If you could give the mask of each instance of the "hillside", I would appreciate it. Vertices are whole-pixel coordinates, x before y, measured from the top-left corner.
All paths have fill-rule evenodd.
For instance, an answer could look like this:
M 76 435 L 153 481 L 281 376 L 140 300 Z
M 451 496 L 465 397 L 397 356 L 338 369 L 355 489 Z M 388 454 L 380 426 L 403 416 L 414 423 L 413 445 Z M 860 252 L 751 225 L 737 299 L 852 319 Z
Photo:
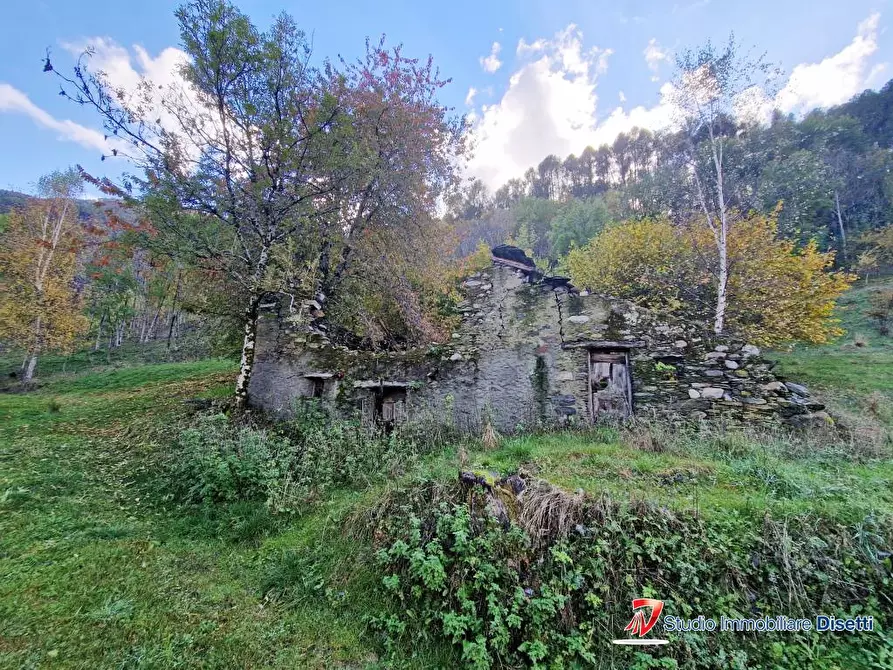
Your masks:
M 803 380 L 820 393 L 824 392 L 833 406 L 836 402 L 839 411 L 860 415 L 865 413 L 877 415 L 888 427 L 893 426 L 893 416 L 888 408 L 893 400 L 893 337 L 879 334 L 877 323 L 868 316 L 871 298 L 881 292 L 893 291 L 893 279 L 888 278 L 865 283 L 863 279 L 838 302 L 837 316 L 846 332 L 839 340 L 825 346 L 799 346 L 788 352 L 779 352 L 775 356 L 779 361 L 783 372 L 793 379 Z
M 543 489 L 538 523 L 553 529 L 559 510 L 587 528 L 559 540 L 529 587 L 535 595 L 560 574 L 549 568 L 560 546 L 580 579 L 609 584 L 623 594 L 596 590 L 607 605 L 590 613 L 601 629 L 592 642 L 578 641 L 604 667 L 649 667 L 648 654 L 603 643 L 622 632 L 628 597 L 641 587 L 621 579 L 626 572 L 647 584 L 657 565 L 664 575 L 651 586 L 675 613 L 736 606 L 738 590 L 725 580 L 731 564 L 767 612 L 808 614 L 820 596 L 835 614 L 868 610 L 885 621 L 893 607 L 878 584 L 867 601 L 863 591 L 890 561 L 893 464 L 883 423 L 890 420 L 888 400 L 870 400 L 877 416 L 861 418 L 873 437 L 854 440 L 831 433 L 802 436 L 683 430 L 640 424 L 627 429 L 605 427 L 587 432 L 498 438 L 494 445 L 430 433 L 395 435 L 382 442 L 348 440 L 349 428 L 316 424 L 313 417 L 268 433 L 258 423 L 230 434 L 208 406 L 229 396 L 236 365 L 226 360 L 100 368 L 50 376 L 36 392 L 0 396 L 0 667 L 453 667 L 470 664 L 469 649 L 439 632 L 452 606 L 396 559 L 389 541 L 435 510 L 453 506 L 457 468 L 490 482 L 470 498 L 484 494 L 500 475 L 520 471 L 530 486 L 558 485 Z M 733 651 L 752 659 L 776 658 L 777 668 L 887 667 L 890 637 L 715 637 L 673 635 L 664 656 L 683 664 L 686 654 L 702 654 L 708 667 Z M 231 438 L 247 449 L 298 436 L 325 447 L 302 467 L 310 480 L 300 496 L 280 497 L 278 514 L 259 497 L 242 498 L 210 470 L 184 470 L 196 448 L 206 455 Z M 829 397 L 843 389 L 851 410 L 864 409 L 871 393 L 890 399 L 890 342 L 870 335 L 867 347 L 851 347 L 852 332 L 839 344 L 780 355 L 784 371 L 809 379 Z M 492 529 L 487 543 L 467 554 L 493 571 L 487 581 L 509 589 L 502 532 Z M 872 286 L 854 289 L 841 311 L 847 328 L 869 331 L 860 314 Z M 185 494 L 167 479 L 171 467 L 203 477 Z M 599 526 L 583 520 L 592 504 L 611 516 Z M 517 612 L 533 635 L 561 629 L 550 624 L 539 633 L 525 606 Z M 552 622 L 545 590 L 529 599 Z M 420 561 L 448 561 L 431 552 L 437 537 L 417 554 Z M 381 587 L 396 575 L 415 591 Z M 530 523 L 528 502 L 515 512 L 518 525 Z M 799 585 L 764 586 L 774 573 Z M 549 584 L 572 597 L 577 587 L 561 580 Z M 453 579 L 460 579 L 459 563 L 443 562 Z M 498 613 L 482 594 L 478 612 Z M 592 605 L 570 600 L 581 614 Z M 518 557 L 539 550 L 515 546 Z M 778 532 L 788 538 L 778 554 Z M 441 503 L 415 507 L 432 496 Z M 780 604 L 795 593 L 799 604 Z M 602 565 L 614 571 L 595 578 Z
M 87 219 L 96 215 L 97 211 L 104 211 L 110 208 L 120 215 L 120 209 L 115 200 L 111 199 L 90 200 L 84 199 L 75 200 L 78 210 L 78 214 L 81 219 Z M 14 210 L 25 206 L 34 196 L 15 191 L 0 189 L 0 215 L 9 213 Z

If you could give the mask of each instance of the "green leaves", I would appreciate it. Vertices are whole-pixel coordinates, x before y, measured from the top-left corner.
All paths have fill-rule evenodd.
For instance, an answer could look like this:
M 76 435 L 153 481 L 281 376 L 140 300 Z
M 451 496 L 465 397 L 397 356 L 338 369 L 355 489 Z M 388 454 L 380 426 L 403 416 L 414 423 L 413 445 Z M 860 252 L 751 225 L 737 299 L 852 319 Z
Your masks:
M 389 649 L 404 648 L 438 635 L 454 646 L 466 667 L 662 667 L 735 667 L 836 668 L 835 661 L 820 660 L 846 657 L 859 645 L 859 658 L 871 657 L 864 640 L 820 638 L 813 634 L 742 636 L 689 633 L 670 636 L 672 644 L 661 657 L 606 649 L 606 640 L 622 636 L 632 597 L 664 599 L 668 615 L 695 617 L 775 615 L 808 616 L 815 610 L 891 615 L 890 607 L 872 599 L 865 603 L 859 593 L 879 592 L 889 575 L 869 566 L 865 555 L 849 551 L 851 529 L 805 516 L 780 523 L 767 518 L 744 519 L 732 512 L 708 522 L 693 515 L 672 514 L 648 505 L 603 504 L 601 518 L 581 519 L 588 529 L 536 549 L 516 526 L 505 529 L 485 511 L 485 495 L 474 490 L 461 502 L 430 505 L 409 494 L 418 505 L 385 521 L 390 547 L 377 553 L 387 593 L 400 601 L 401 612 L 394 615 L 403 625 L 380 625 Z M 874 528 L 871 543 L 888 541 L 893 529 L 886 525 L 887 541 Z M 807 654 L 821 641 L 824 655 Z M 437 628 L 420 622 L 439 621 Z

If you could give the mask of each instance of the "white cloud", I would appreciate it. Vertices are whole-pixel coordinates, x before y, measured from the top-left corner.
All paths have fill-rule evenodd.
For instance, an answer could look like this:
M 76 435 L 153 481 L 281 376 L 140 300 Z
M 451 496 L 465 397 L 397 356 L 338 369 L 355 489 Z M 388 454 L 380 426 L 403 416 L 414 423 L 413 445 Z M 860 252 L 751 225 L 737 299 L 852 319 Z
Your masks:
M 26 94 L 6 83 L 0 83 L 0 112 L 20 113 L 27 116 L 40 126 L 56 132 L 59 139 L 76 143 L 85 148 L 107 154 L 114 148 L 120 147 L 124 144 L 116 141 L 106 140 L 103 133 L 66 119 L 57 119 L 31 101 Z
M 669 59 L 669 55 L 660 45 L 655 38 L 651 38 L 647 46 L 643 51 L 648 68 L 652 73 L 651 80 L 655 82 L 659 80 L 659 71 L 661 64 Z
M 549 43 L 544 39 L 540 38 L 531 43 L 527 43 L 523 37 L 519 41 L 516 50 L 516 54 L 519 56 L 524 56 L 531 53 L 535 53 L 543 51 Z
M 597 101 L 596 87 L 599 75 L 605 72 L 612 50 L 594 47 L 585 49 L 581 32 L 573 23 L 549 39 L 539 39 L 532 43 L 519 42 L 517 53 L 527 59 L 510 78 L 508 88 L 497 103 L 482 106 L 472 128 L 474 153 L 469 162 L 469 172 L 494 189 L 510 178 L 521 176 L 526 169 L 536 165 L 549 153 L 563 157 L 571 153 L 578 153 L 587 146 L 613 141 L 616 134 L 637 125 L 655 128 L 667 125 L 671 116 L 665 102 L 651 109 L 639 107 L 626 111 L 618 107 L 601 123 L 596 123 Z
M 143 102 L 148 121 L 160 120 L 162 126 L 174 130 L 180 129 L 169 109 L 160 103 L 163 96 L 170 96 L 195 106 L 196 98 L 180 75 L 180 69 L 187 59 L 185 52 L 175 48 L 166 48 L 153 58 L 142 46 L 136 45 L 129 51 L 109 38 L 97 37 L 74 43 L 62 43 L 63 49 L 78 57 L 90 46 L 92 54 L 84 61 L 92 73 L 103 73 L 113 90 L 123 92 L 125 101 L 134 103 Z M 58 119 L 32 102 L 27 95 L 8 84 L 0 83 L 0 112 L 22 113 L 41 126 L 57 132 L 60 140 L 73 142 L 91 150 L 97 150 L 108 156 L 115 150 L 121 157 L 133 148 L 123 139 L 105 136 L 104 132 L 64 119 Z M 149 82 L 152 86 L 140 86 L 144 82 Z
M 681 12 L 687 12 L 693 10 L 699 9 L 705 7 L 710 4 L 711 0 L 695 0 L 695 2 L 681 6 L 675 3 L 672 9 L 672 13 L 675 14 Z
M 587 143 L 594 147 L 613 142 L 620 133 L 627 132 L 636 127 L 648 129 L 653 131 L 665 129 L 673 125 L 676 116 L 671 102 L 673 87 L 671 83 L 664 83 L 660 89 L 660 99 L 658 103 L 650 108 L 640 105 L 627 110 L 620 106 L 612 110 L 610 114 L 595 127 Z
M 470 87 L 466 96 L 465 100 L 465 104 L 469 106 L 473 105 L 475 97 L 479 91 L 474 87 Z
M 501 67 L 502 63 L 499 59 L 498 56 L 501 50 L 501 46 L 499 42 L 493 42 L 489 56 L 483 57 L 479 59 L 481 65 L 484 70 L 489 73 L 494 73 Z
M 162 104 L 162 98 L 172 99 L 183 96 L 193 110 L 198 108 L 197 99 L 180 74 L 182 68 L 188 61 L 187 53 L 177 48 L 167 47 L 153 58 L 141 45 L 135 45 L 129 50 L 108 37 L 95 37 L 76 42 L 65 42 L 61 45 L 74 56 L 80 56 L 88 47 L 93 52 L 86 62 L 91 71 L 105 74 L 108 82 L 114 89 L 125 91 L 126 101 L 134 104 L 141 103 L 146 110 L 147 117 L 152 121 L 161 119 L 161 125 L 170 130 L 180 130 L 179 125 L 168 107 Z M 150 82 L 151 86 L 141 87 L 142 82 Z
M 885 62 L 869 68 L 869 61 L 878 49 L 878 27 L 880 14 L 874 13 L 858 25 L 857 34 L 849 44 L 839 52 L 817 63 L 797 65 L 792 71 L 788 82 L 775 98 L 775 103 L 783 112 L 800 114 L 817 107 L 827 107 L 843 103 L 866 88 L 879 82 L 879 75 L 888 67 Z
M 588 146 L 598 147 L 635 127 L 660 130 L 672 127 L 679 116 L 672 103 L 673 87 L 669 82 L 661 86 L 659 100 L 652 106 L 625 108 L 626 96 L 620 91 L 620 104 L 606 115 L 598 112 L 597 79 L 607 66 L 610 49 L 584 48 L 582 32 L 572 24 L 549 39 L 520 40 L 516 50 L 518 57 L 526 61 L 512 75 L 507 89 L 498 102 L 482 106 L 470 114 L 474 152 L 468 164 L 469 172 L 495 190 L 512 177 L 519 177 L 551 153 L 563 158 Z M 877 50 L 879 15 L 873 14 L 860 24 L 852 42 L 836 54 L 814 64 L 803 63 L 795 67 L 787 83 L 773 99 L 760 89 L 746 90 L 734 103 L 739 116 L 761 121 L 767 120 L 774 106 L 786 112 L 802 113 L 816 107 L 841 104 L 866 88 L 882 84 L 888 63 L 870 64 L 871 57 Z M 654 73 L 668 58 L 666 51 L 652 38 L 644 52 L 649 67 Z

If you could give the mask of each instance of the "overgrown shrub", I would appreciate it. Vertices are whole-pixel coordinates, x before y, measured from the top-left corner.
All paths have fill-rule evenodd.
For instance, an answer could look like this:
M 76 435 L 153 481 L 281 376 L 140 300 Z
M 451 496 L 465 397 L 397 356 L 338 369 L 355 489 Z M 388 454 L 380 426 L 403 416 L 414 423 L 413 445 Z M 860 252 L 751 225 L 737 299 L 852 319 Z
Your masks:
M 200 416 L 195 425 L 185 429 L 180 434 L 170 461 L 170 481 L 175 491 L 187 502 L 228 502 L 266 498 L 289 470 L 293 452 L 292 446 L 288 440 L 271 432 L 246 426 L 240 427 L 233 426 L 224 414 Z
M 338 487 L 362 487 L 380 479 L 400 475 L 422 455 L 444 446 L 418 426 L 410 424 L 388 433 L 365 427 L 354 421 L 334 420 L 311 404 L 306 404 L 293 420 L 268 427 L 240 424 L 222 414 L 199 417 L 195 424 L 180 433 L 169 459 L 168 480 L 172 491 L 183 501 L 189 503 L 264 501 L 273 512 L 296 512 Z
M 883 336 L 890 336 L 891 328 L 891 324 L 893 324 L 893 291 L 883 290 L 874 293 L 870 299 L 870 305 L 867 314 L 875 323 L 879 334 Z
M 761 668 L 880 668 L 893 661 L 893 636 L 883 628 L 893 619 L 889 550 L 893 535 L 889 523 L 868 518 L 854 528 L 804 515 L 784 520 L 748 518 L 732 512 L 708 521 L 693 514 L 677 514 L 645 504 L 619 504 L 606 499 L 583 500 L 539 483 L 503 505 L 511 520 L 494 515 L 494 500 L 504 498 L 504 492 L 429 486 L 403 493 L 403 505 L 388 501 L 371 534 L 382 544 L 376 555 L 382 576 L 382 589 L 391 596 L 391 612 L 375 620 L 387 650 L 396 658 L 405 658 L 408 650 L 438 642 L 451 644 L 464 667 Z M 811 618 L 818 614 L 875 616 L 875 633 L 666 633 L 654 630 L 671 643 L 653 654 L 612 645 L 609 640 L 626 636 L 623 630 L 631 616 L 631 599 L 651 596 L 665 601 L 664 616 L 755 617 L 783 615 Z

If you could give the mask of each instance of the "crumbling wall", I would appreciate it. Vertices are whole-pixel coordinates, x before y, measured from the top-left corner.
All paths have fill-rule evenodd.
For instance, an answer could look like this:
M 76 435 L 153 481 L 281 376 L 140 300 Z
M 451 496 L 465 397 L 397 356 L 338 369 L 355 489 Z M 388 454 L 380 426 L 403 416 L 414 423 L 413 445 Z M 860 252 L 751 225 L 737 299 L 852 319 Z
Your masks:
M 826 418 L 821 405 L 810 400 L 804 387 L 779 381 L 757 348 L 733 337 L 717 337 L 703 324 L 670 319 L 627 302 L 598 295 L 578 295 L 566 283 L 542 281 L 522 270 L 497 264 L 468 278 L 462 285 L 465 297 L 459 308 L 462 323 L 444 344 L 406 352 L 359 352 L 329 345 L 323 333 L 306 333 L 289 325 L 282 315 L 265 314 L 260 323 L 255 367 L 250 390 L 251 403 L 286 415 L 305 392 L 307 374 L 332 374 L 326 383 L 325 403 L 341 415 L 354 413 L 374 382 L 408 383 L 407 402 L 410 417 L 450 423 L 463 430 L 476 431 L 486 419 L 507 433 L 538 423 L 590 422 L 588 353 L 584 343 L 614 343 L 629 353 L 634 413 L 692 420 L 720 419 L 738 422 L 775 423 L 795 417 Z

